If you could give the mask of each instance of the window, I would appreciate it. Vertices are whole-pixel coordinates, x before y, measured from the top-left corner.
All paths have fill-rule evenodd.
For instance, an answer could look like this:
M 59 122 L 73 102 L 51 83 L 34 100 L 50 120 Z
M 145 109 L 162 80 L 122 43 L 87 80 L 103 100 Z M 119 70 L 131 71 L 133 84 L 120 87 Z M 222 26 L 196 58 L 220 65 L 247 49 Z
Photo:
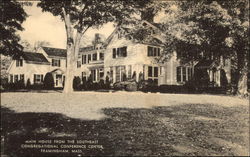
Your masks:
M 182 80 L 182 74 L 181 76 L 182 67 L 177 67 L 177 82 L 181 82 Z
M 113 83 L 113 67 L 110 67 L 110 82 Z
M 17 61 L 16 59 L 16 67 L 22 67 L 23 65 L 23 60 L 22 59 L 18 59 Z
M 158 73 L 159 75 L 158 70 L 160 68 L 156 67 L 148 66 L 148 80 L 152 80 L 152 81 L 156 86 L 158 83 Z
M 43 75 L 39 74 L 34 74 L 34 84 L 39 84 L 43 82 Z
M 104 73 L 103 69 L 99 69 L 99 73 L 100 79 L 103 79 L 104 75 Z
M 24 74 L 20 74 L 20 79 L 24 84 Z
M 60 60 L 58 59 L 52 59 L 52 66 L 55 66 L 60 67 Z
M 177 74 L 176 72 L 177 76 L 177 82 L 185 82 L 191 79 L 192 77 L 192 68 L 190 67 L 184 67 L 181 66 L 177 67 Z
M 87 56 L 86 55 L 82 55 L 82 64 L 86 64 L 87 62 Z
M 114 47 L 113 52 L 113 58 L 122 57 L 127 57 L 127 47 L 120 47 L 122 48 L 120 48 L 115 49 Z
M 153 70 L 151 66 L 149 66 L 148 69 L 148 77 L 152 77 L 153 75 L 152 76 Z
M 82 72 L 82 81 L 87 81 L 87 76 L 86 72 Z
M 94 53 L 92 59 L 94 61 L 98 60 L 97 59 L 97 53 Z
M 88 62 L 87 62 L 88 64 L 91 60 L 91 54 L 88 54 Z
M 14 83 L 17 83 L 18 81 L 18 75 L 14 75 Z
M 124 66 L 116 66 L 116 71 L 115 76 L 116 74 L 115 78 L 116 76 L 116 82 L 125 81 L 126 77 L 126 67 Z
M 153 57 L 157 56 L 160 56 L 160 48 L 159 48 L 148 46 L 148 56 L 155 56 Z
M 131 79 L 132 75 L 132 65 L 129 65 L 128 68 L 128 79 Z
M 77 68 L 80 68 L 81 66 L 81 62 L 79 61 L 77 61 Z
M 104 53 L 100 53 L 99 56 L 100 54 L 100 60 L 104 60 Z
M 14 75 L 10 74 L 10 83 L 13 83 L 13 76 Z
M 98 69 L 95 69 L 91 70 L 91 73 L 92 79 L 94 82 L 97 81 L 96 70 Z

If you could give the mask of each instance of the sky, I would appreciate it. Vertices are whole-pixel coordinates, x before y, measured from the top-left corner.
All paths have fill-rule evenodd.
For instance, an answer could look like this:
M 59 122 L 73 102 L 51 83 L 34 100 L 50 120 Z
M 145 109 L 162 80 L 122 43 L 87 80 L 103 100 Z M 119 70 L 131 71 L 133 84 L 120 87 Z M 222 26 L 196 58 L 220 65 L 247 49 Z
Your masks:
M 58 17 L 52 15 L 51 13 L 47 12 L 42 12 L 42 9 L 36 6 L 36 1 L 35 3 L 34 1 L 32 6 L 24 6 L 24 9 L 28 15 L 26 21 L 24 21 L 22 25 L 25 31 L 21 31 L 17 33 L 21 36 L 21 40 L 25 40 L 28 41 L 32 46 L 37 41 L 46 41 L 50 43 L 52 48 L 53 47 L 60 48 L 65 48 L 66 46 L 66 34 L 64 22 Z M 93 38 L 95 33 L 101 33 L 107 38 L 113 31 L 115 29 L 112 23 L 108 23 L 99 29 L 94 29 L 90 28 L 83 37 L 83 40 L 87 41 L 86 42 L 86 43 L 90 43 Z
M 53 16 L 51 13 L 47 12 L 42 12 L 42 9 L 39 7 L 37 7 L 37 2 L 33 2 L 33 6 L 24 6 L 24 9 L 28 15 L 27 19 L 23 22 L 22 27 L 23 25 L 24 31 L 17 32 L 20 36 L 22 41 L 28 41 L 33 47 L 35 42 L 40 41 L 45 41 L 49 42 L 51 47 L 60 48 L 66 48 L 66 35 L 64 22 L 60 19 L 60 17 Z M 104 26 L 98 29 L 91 29 L 93 28 L 88 29 L 88 30 L 83 37 L 83 41 L 82 45 L 87 46 L 89 45 L 94 37 L 95 33 L 99 33 L 103 35 L 107 38 L 113 31 L 115 29 L 112 22 L 107 24 L 103 25 Z M 159 15 L 159 16 L 155 18 L 155 22 L 159 22 L 162 16 L 162 14 Z

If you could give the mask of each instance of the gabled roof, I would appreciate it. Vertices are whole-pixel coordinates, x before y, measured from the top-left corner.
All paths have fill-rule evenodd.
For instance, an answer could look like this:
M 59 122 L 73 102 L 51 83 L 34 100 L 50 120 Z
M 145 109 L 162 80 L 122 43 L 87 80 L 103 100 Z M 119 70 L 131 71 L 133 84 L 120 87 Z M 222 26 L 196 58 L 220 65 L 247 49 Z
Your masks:
M 42 48 L 46 53 L 48 56 L 62 57 L 66 57 L 67 55 L 67 53 L 66 49 L 53 48 L 49 47 L 42 47 Z
M 134 42 L 145 44 L 152 44 L 161 45 L 165 42 L 163 41 L 161 36 L 163 35 L 162 33 L 157 33 L 157 35 L 155 34 L 153 34 L 146 38 L 142 41 L 136 41 Z M 105 43 L 105 46 L 107 46 L 113 38 L 116 33 L 117 32 L 121 31 L 121 30 L 125 32 L 127 34 L 128 34 L 133 31 L 134 28 L 130 27 L 131 26 L 126 27 L 122 26 L 118 26 L 111 34 L 107 39 Z M 150 28 L 154 30 L 159 30 L 159 32 L 161 32 L 162 31 L 161 26 L 160 24 L 155 23 L 151 23 L 147 21 L 143 20 L 139 23 L 143 25 L 147 26 L 146 25 Z
M 33 62 L 44 63 L 49 63 L 45 56 L 43 54 L 39 53 L 28 52 L 24 52 L 23 51 L 22 56 L 24 59 L 24 60 Z

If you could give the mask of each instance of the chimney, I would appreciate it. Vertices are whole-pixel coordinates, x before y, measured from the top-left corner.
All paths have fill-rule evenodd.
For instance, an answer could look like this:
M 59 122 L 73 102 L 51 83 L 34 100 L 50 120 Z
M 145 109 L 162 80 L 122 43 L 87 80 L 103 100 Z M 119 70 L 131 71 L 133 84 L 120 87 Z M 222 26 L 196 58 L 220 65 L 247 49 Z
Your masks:
M 141 11 L 141 20 L 145 20 L 151 23 L 155 22 L 154 21 L 155 13 L 154 12 L 154 8 L 147 8 Z

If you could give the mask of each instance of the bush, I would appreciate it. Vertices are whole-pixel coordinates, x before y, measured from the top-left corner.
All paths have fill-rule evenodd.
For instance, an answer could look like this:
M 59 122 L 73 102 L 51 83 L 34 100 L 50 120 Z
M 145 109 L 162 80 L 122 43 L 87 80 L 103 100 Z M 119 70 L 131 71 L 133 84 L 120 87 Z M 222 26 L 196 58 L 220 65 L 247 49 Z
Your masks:
M 99 86 L 98 84 L 99 88 L 100 89 L 105 89 L 106 87 L 105 82 L 104 84 L 104 80 L 101 79 L 99 82 Z
M 44 88 L 47 89 L 53 89 L 54 87 L 54 79 L 52 73 L 48 72 L 48 74 L 47 72 L 44 78 Z
M 126 84 L 125 89 L 127 91 L 137 91 L 138 89 L 138 84 L 134 81 L 132 82 L 128 82 L 130 83 Z
M 74 77 L 73 82 L 73 89 L 76 90 L 80 90 L 81 82 L 81 81 L 80 77 L 76 76 L 78 77 Z
M 31 84 L 30 79 L 28 79 L 26 84 L 26 88 L 29 89 L 31 89 Z

